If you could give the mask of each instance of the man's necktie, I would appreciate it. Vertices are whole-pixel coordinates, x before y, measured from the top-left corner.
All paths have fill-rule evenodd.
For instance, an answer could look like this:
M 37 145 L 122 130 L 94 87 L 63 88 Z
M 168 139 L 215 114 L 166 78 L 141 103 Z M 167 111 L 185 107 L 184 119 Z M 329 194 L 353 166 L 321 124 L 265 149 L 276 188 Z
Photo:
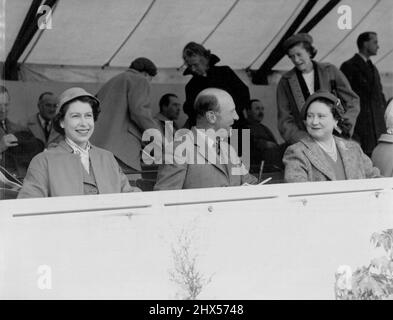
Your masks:
M 369 70 L 370 74 L 372 77 L 373 79 L 374 75 L 374 67 L 372 62 L 369 58 L 367 61 L 367 63 Z
M 46 120 L 45 121 L 44 126 L 44 130 L 46 141 L 48 140 L 50 132 L 50 122 Z
M 1 126 L 5 133 L 7 134 L 8 132 L 5 122 L 6 121 L 1 121 Z

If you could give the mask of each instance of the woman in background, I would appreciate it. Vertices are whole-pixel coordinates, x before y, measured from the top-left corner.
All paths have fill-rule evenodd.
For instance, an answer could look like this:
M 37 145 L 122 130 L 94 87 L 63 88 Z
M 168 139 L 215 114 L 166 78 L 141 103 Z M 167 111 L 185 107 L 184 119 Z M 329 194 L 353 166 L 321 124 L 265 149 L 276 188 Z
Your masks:
M 333 131 L 346 136 L 350 126 L 346 125 L 346 119 L 343 118 L 345 111 L 339 99 L 334 95 L 326 91 L 321 91 L 315 93 L 309 97 L 301 111 L 302 118 L 305 122 L 305 126 L 308 134 L 297 143 L 287 148 L 283 160 L 285 167 L 285 182 L 323 181 L 374 178 L 381 176 L 379 170 L 373 166 L 372 162 L 362 151 L 359 144 L 355 142 L 334 136 Z
M 26 198 L 85 195 L 139 191 L 139 189 L 130 186 L 127 178 L 119 167 L 112 153 L 94 146 L 90 144 L 89 140 L 94 130 L 94 123 L 97 119 L 99 112 L 99 101 L 92 95 L 81 88 L 71 88 L 64 91 L 59 98 L 58 112 L 54 120 L 54 128 L 65 137 L 56 147 L 50 148 L 34 157 L 30 164 L 18 198 Z
M 386 133 L 381 135 L 378 141 L 378 144 L 374 150 L 371 158 L 375 166 L 380 169 L 382 175 L 386 177 L 393 177 L 393 98 L 391 98 L 388 103 L 388 105 L 384 115 L 387 131 Z

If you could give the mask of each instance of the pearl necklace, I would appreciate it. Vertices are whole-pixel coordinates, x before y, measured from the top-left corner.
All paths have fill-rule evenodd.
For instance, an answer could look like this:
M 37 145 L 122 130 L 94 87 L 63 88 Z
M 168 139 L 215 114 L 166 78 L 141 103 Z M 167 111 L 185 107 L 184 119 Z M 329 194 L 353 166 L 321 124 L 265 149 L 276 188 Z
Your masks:
M 334 139 L 332 139 L 331 143 L 330 141 L 330 146 L 327 147 L 327 146 L 316 140 L 315 140 L 320 147 L 336 162 L 337 160 L 337 149 L 336 144 Z

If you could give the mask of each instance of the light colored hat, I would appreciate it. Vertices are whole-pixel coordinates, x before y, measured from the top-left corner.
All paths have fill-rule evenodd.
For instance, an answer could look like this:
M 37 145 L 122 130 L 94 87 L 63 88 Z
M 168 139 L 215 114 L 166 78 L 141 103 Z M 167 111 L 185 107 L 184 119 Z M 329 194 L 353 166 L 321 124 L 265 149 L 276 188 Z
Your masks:
M 63 105 L 77 98 L 86 96 L 92 98 L 96 103 L 98 107 L 100 103 L 98 99 L 84 89 L 79 87 L 73 87 L 64 91 L 59 97 L 59 102 L 57 106 L 57 112 L 59 112 L 59 111 Z
M 298 33 L 291 36 L 283 42 L 283 47 L 286 53 L 292 46 L 293 46 L 298 43 L 303 42 L 305 42 L 311 44 L 313 43 L 313 39 L 309 34 L 305 33 Z

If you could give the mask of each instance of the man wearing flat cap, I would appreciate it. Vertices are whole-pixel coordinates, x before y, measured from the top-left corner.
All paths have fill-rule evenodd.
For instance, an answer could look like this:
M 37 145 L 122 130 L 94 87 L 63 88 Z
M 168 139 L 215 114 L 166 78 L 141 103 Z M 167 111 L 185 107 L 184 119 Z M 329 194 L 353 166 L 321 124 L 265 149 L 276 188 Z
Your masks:
M 359 111 L 359 98 L 352 89 L 344 74 L 333 65 L 329 63 L 316 62 L 313 59 L 318 51 L 312 46 L 313 40 L 309 34 L 303 33 L 298 33 L 288 38 L 283 44 L 285 52 L 295 67 L 283 75 L 278 85 L 277 90 L 278 126 L 280 133 L 286 142 L 293 145 L 307 135 L 306 128 L 300 115 L 300 111 L 308 97 L 318 90 L 322 90 L 334 93 L 342 102 L 345 109 L 345 117 L 348 121 L 347 125 L 351 127 L 348 134 L 351 137 Z
M 159 123 L 153 117 L 150 102 L 150 83 L 152 79 L 157 73 L 157 69 L 152 61 L 143 57 L 134 60 L 126 71 L 114 77 L 104 84 L 97 94 L 97 98 L 101 101 L 101 114 L 96 124 L 95 131 L 92 137 L 92 143 L 100 147 L 111 151 L 115 156 L 124 172 L 127 174 L 135 173 L 141 170 L 141 157 L 142 143 L 141 138 L 144 130 L 152 128 L 161 131 Z M 139 178 L 138 174 L 135 174 L 134 179 Z

